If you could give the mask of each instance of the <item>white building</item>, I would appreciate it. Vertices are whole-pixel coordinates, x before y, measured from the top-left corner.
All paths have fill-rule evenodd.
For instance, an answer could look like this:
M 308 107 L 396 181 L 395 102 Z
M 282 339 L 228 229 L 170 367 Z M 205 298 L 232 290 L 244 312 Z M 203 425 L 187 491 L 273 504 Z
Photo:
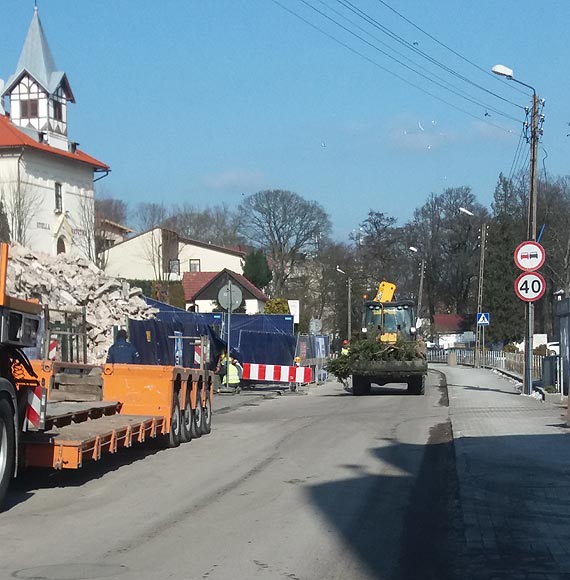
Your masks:
M 112 277 L 140 280 L 181 280 L 184 272 L 219 272 L 226 269 L 241 275 L 245 259 L 245 253 L 241 251 L 183 238 L 171 230 L 158 227 L 129 238 L 110 247 L 105 253 L 105 273 Z
M 17 241 L 34 250 L 52 254 L 68 252 L 81 253 L 92 259 L 94 255 L 93 237 L 94 219 L 93 189 L 94 173 L 109 173 L 108 166 L 78 149 L 78 144 L 68 139 L 67 106 L 75 101 L 66 73 L 57 70 L 40 21 L 36 7 L 15 72 L 5 83 L 0 80 L 0 193 L 9 221 L 12 241 Z

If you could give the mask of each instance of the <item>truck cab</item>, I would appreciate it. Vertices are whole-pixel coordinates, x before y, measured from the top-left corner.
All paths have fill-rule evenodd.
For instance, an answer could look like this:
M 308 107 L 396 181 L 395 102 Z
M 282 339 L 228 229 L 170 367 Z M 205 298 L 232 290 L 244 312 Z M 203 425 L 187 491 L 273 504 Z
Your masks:
M 385 343 L 394 343 L 399 340 L 407 342 L 413 342 L 416 338 L 416 329 L 414 325 L 415 317 L 414 306 L 414 302 L 410 300 L 402 300 L 391 302 L 365 301 L 364 306 L 362 331 L 366 334 L 368 338 L 375 338 L 379 341 Z

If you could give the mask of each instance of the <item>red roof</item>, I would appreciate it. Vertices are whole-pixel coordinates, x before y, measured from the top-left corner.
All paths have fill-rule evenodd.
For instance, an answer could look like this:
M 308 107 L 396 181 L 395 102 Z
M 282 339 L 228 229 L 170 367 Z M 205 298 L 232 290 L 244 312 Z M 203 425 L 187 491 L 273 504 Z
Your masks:
M 27 147 L 38 150 L 57 155 L 68 159 L 72 159 L 90 165 L 96 169 L 103 170 L 110 170 L 109 166 L 86 154 L 78 149 L 74 152 L 65 151 L 37 141 L 22 131 L 12 123 L 7 115 L 0 115 L 0 148 Z
M 241 275 L 226 269 L 221 272 L 187 272 L 183 273 L 182 283 L 184 291 L 185 299 L 188 302 L 194 301 L 197 295 L 201 292 L 217 278 L 227 274 L 240 286 L 248 291 L 260 301 L 266 302 L 270 299 L 259 289 L 246 278 Z
M 183 272 L 182 284 L 184 290 L 185 300 L 189 302 L 193 301 L 196 295 L 214 279 L 219 273 L 217 272 Z

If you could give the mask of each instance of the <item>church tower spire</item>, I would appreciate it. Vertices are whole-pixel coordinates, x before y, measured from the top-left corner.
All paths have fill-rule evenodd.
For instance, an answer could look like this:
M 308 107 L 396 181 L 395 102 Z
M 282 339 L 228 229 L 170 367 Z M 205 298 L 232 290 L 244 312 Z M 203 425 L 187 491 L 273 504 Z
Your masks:
M 64 71 L 58 71 L 38 14 L 37 3 L 17 65 L 15 74 L 9 79 L 3 89 L 1 96 L 9 99 L 10 116 L 13 123 L 28 132 L 36 134 L 40 142 L 45 142 L 60 149 L 69 149 L 69 143 L 67 137 L 67 102 L 76 102 Z

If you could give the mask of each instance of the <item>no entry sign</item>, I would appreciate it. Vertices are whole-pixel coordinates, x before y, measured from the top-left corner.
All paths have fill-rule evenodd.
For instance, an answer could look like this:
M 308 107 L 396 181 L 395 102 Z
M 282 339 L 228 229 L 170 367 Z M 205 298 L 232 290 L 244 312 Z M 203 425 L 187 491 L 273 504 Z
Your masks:
M 524 272 L 516 279 L 514 287 L 515 292 L 520 299 L 526 302 L 533 302 L 542 298 L 546 290 L 546 284 L 545 280 L 541 274 L 537 272 Z
M 514 255 L 514 261 L 518 268 L 524 271 L 534 271 L 540 269 L 544 263 L 545 259 L 545 252 L 543 247 L 538 243 L 534 241 L 525 241 L 516 248 Z

